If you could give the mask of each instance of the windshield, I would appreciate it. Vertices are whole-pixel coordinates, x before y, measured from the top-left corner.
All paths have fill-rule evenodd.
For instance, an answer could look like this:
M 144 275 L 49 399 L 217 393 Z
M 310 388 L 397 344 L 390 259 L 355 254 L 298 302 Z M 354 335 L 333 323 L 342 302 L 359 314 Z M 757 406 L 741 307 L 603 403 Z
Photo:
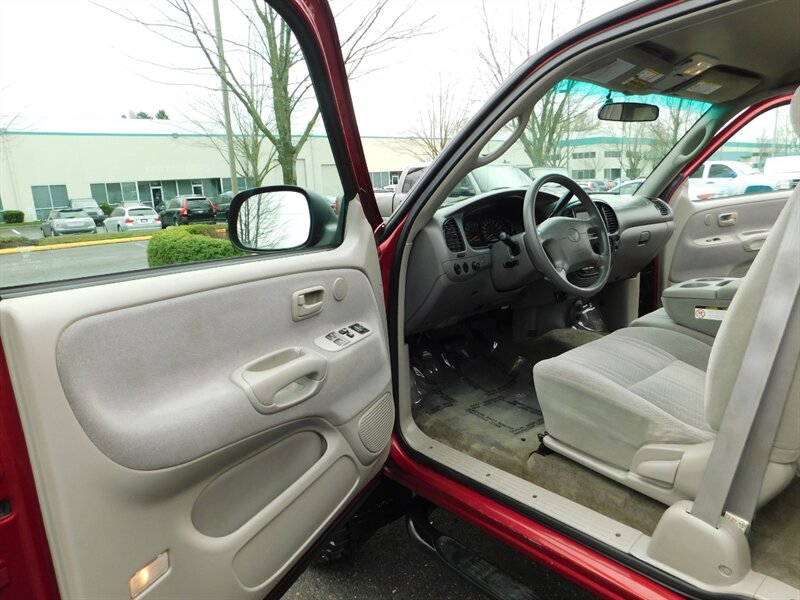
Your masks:
M 493 164 L 476 169 L 472 173 L 478 186 L 481 191 L 490 191 L 498 189 L 511 188 L 530 185 L 532 179 L 517 167 L 511 165 L 499 164 Z
M 147 208 L 139 208 L 135 209 L 131 209 L 128 211 L 130 216 L 151 216 L 156 214 L 154 210 Z
M 83 210 L 76 209 L 74 210 L 63 210 L 58 213 L 58 218 L 62 219 L 83 218 L 89 218 L 89 215 Z
M 597 116 L 598 110 L 607 100 L 622 101 L 626 99 L 622 94 L 597 85 L 566 79 L 555 85 L 538 101 L 520 138 L 492 164 L 473 170 L 471 174 L 479 184 L 475 194 L 503 187 L 525 187 L 531 183 L 526 173 L 536 177 L 549 172 L 564 174 L 577 181 L 590 182 L 589 193 L 604 193 L 609 189 L 632 180 L 643 181 L 699 118 L 711 107 L 710 103 L 658 95 L 631 96 L 632 101 L 654 104 L 659 107 L 659 118 L 651 122 L 623 122 L 601 121 Z M 497 151 L 517 124 L 516 119 L 483 149 L 484 156 Z M 468 195 L 451 193 L 446 205 L 464 200 Z M 638 185 L 615 192 L 631 193 Z M 496 177 L 504 181 L 492 181 Z
M 209 202 L 205 199 L 193 199 L 191 200 L 187 200 L 186 205 L 187 203 L 187 208 L 194 209 L 209 209 Z
M 72 200 L 71 203 L 74 208 L 95 208 L 98 206 L 94 200 Z

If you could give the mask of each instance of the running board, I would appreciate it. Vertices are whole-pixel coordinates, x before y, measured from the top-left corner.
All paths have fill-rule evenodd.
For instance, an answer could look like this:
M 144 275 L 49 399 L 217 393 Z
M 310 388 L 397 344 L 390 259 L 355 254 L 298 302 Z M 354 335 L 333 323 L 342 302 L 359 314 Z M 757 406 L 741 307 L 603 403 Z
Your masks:
M 529 588 L 456 540 L 440 532 L 430 523 L 429 516 L 434 506 L 417 497 L 411 504 L 406 515 L 406 524 L 410 537 L 436 556 L 452 569 L 492 598 L 499 600 L 541 600 L 539 595 Z

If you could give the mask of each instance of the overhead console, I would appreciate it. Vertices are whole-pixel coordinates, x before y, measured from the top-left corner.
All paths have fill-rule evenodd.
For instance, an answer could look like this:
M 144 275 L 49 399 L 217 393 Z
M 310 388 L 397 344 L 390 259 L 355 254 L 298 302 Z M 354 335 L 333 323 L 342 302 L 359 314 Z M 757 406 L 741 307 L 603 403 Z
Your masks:
M 700 52 L 672 58 L 668 49 L 649 44 L 645 49 L 641 46 L 629 48 L 590 64 L 577 73 L 576 79 L 600 85 L 606 88 L 632 95 L 661 94 L 714 103 L 729 101 L 740 96 L 754 88 L 760 83 L 760 79 L 754 75 L 719 64 L 717 58 Z

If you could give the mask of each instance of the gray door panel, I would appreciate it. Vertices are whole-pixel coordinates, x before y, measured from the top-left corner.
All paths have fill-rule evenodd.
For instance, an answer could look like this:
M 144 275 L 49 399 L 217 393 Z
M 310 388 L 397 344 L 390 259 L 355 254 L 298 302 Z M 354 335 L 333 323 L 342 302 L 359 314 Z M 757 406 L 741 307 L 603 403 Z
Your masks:
M 0 304 L 0 329 L 26 438 L 61 594 L 70 598 L 130 598 L 129 582 L 137 571 L 166 552 L 170 569 L 146 593 L 146 598 L 263 598 L 366 483 L 379 472 L 386 457 L 394 416 L 381 284 L 373 235 L 356 203 L 349 208 L 346 241 L 335 250 L 224 264 L 218 267 L 2 300 Z M 323 288 L 323 310 L 299 322 L 292 319 L 292 295 L 300 289 Z M 335 345 L 324 336 L 357 323 L 370 330 Z M 339 301 L 333 295 L 334 281 L 345 280 L 346 296 Z M 245 381 L 236 375 L 249 365 Z
M 725 276 L 740 277 L 746 273 L 788 198 L 788 192 L 777 192 L 693 202 L 688 199 L 684 188 L 674 196 L 673 207 L 675 218 L 675 233 L 665 249 L 662 276 L 666 273 L 667 279 L 661 283 L 667 286 L 693 278 L 711 276 Z

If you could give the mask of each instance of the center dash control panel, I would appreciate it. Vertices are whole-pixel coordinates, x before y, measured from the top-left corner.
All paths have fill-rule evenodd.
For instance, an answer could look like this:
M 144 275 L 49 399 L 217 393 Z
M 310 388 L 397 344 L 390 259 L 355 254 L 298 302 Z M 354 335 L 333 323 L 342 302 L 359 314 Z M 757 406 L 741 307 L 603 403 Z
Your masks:
M 335 352 L 347 347 L 367 337 L 371 334 L 371 330 L 361 323 L 354 323 L 330 332 L 315 339 L 314 342 L 317 346 L 325 350 Z

